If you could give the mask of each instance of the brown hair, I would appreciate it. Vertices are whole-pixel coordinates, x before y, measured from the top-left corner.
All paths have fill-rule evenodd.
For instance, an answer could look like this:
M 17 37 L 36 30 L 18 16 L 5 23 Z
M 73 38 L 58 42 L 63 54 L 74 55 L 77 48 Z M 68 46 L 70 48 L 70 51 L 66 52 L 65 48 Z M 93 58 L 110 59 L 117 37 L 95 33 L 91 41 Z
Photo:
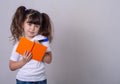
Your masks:
M 52 39 L 52 31 L 50 17 L 45 13 L 40 13 L 39 11 L 32 9 L 26 9 L 26 7 L 25 6 L 21 6 L 19 7 L 18 7 L 13 17 L 12 22 L 10 28 L 11 33 L 14 41 L 18 41 L 21 36 L 22 36 L 23 32 L 23 30 L 22 25 L 27 18 L 28 18 L 28 23 L 31 23 L 36 24 L 41 26 L 40 31 L 37 33 L 47 37 L 51 43 Z

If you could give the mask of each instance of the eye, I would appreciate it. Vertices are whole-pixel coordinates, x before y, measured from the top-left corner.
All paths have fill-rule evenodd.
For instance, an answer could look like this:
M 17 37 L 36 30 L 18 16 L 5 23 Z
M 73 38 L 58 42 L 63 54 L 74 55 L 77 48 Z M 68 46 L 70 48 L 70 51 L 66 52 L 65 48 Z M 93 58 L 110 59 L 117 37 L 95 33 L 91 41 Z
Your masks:
M 40 25 L 35 25 L 36 28 L 40 28 Z
M 33 23 L 28 23 L 29 26 L 33 25 L 31 24 Z

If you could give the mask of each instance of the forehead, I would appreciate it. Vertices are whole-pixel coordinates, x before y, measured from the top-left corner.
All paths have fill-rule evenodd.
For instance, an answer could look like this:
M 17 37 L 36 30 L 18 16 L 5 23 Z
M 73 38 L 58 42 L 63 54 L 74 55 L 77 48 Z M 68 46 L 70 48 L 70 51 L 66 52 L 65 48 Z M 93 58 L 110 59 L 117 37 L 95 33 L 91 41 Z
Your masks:
M 37 16 L 33 15 L 28 15 L 25 20 L 25 22 L 30 23 L 36 24 L 39 25 L 41 24 L 41 18 L 40 17 L 36 15 Z

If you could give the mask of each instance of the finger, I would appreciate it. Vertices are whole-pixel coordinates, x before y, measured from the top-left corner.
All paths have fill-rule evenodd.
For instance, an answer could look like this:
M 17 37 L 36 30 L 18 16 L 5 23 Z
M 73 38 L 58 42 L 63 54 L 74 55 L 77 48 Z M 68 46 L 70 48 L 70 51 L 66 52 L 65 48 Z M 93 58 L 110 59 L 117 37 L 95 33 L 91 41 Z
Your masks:
M 29 58 L 32 57 L 32 53 L 29 53 L 28 56 Z
M 27 50 L 26 52 L 26 56 L 28 56 L 29 52 Z
M 34 42 L 39 44 L 39 42 L 40 41 L 36 40 Z
M 26 54 L 27 52 L 26 49 L 23 55 L 23 59 L 27 60 L 26 59 Z
M 28 51 L 26 49 L 23 56 L 24 60 L 26 60 L 27 61 L 28 57 L 27 59 L 28 55 Z
M 29 61 L 32 57 L 32 53 L 29 53 L 27 57 L 27 58 Z
M 27 51 L 28 50 L 25 50 L 24 55 L 26 55 Z

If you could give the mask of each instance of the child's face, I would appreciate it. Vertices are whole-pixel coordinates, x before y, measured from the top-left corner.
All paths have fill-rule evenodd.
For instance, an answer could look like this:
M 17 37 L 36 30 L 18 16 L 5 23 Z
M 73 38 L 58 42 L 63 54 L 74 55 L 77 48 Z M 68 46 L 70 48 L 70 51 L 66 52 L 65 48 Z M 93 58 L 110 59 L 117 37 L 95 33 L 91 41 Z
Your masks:
M 24 33 L 25 37 L 30 38 L 30 39 L 37 35 L 40 28 L 40 25 L 38 25 L 26 22 L 29 20 L 25 20 L 24 25 L 23 23 Z

